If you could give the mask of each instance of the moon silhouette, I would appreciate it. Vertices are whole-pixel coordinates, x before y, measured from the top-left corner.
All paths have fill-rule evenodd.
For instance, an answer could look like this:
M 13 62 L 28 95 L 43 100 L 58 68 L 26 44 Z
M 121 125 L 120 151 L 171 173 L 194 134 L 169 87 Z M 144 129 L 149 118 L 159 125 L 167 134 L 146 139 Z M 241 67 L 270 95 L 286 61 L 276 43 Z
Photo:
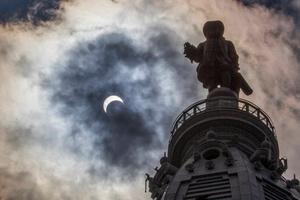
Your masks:
M 104 100 L 103 107 L 104 112 L 107 113 L 107 109 L 110 103 L 115 102 L 113 101 L 117 101 L 120 102 L 124 104 L 124 102 L 120 97 L 115 95 L 112 95 L 108 97 Z

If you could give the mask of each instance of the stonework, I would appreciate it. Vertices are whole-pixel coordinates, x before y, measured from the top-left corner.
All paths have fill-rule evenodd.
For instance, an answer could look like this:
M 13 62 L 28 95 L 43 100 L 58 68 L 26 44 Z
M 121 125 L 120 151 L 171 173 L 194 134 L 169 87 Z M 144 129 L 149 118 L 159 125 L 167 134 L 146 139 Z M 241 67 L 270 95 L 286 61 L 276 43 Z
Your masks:
M 208 98 L 192 105 L 182 112 L 174 124 L 168 149 L 168 154 L 161 159 L 161 167 L 156 170 L 156 174 L 152 177 L 147 174 L 147 179 L 149 182 L 149 190 L 152 194 L 152 199 L 163 200 L 266 200 L 300 200 L 300 189 L 299 182 L 296 177 L 291 180 L 286 180 L 282 175 L 287 168 L 287 160 L 279 157 L 279 149 L 274 127 L 271 120 L 266 113 L 250 102 L 238 98 L 234 92 L 227 88 L 217 88 L 210 92 Z

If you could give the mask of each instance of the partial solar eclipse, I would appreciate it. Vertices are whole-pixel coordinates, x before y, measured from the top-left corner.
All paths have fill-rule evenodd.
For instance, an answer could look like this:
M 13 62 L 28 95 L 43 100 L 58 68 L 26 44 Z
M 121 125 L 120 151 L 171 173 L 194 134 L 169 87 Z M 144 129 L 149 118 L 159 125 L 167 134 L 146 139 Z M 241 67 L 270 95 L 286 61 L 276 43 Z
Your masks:
M 107 113 L 107 109 L 110 103 L 115 102 L 113 101 L 117 101 L 120 102 L 124 104 L 124 102 L 120 97 L 115 95 L 112 95 L 108 97 L 104 100 L 103 107 L 104 112 Z

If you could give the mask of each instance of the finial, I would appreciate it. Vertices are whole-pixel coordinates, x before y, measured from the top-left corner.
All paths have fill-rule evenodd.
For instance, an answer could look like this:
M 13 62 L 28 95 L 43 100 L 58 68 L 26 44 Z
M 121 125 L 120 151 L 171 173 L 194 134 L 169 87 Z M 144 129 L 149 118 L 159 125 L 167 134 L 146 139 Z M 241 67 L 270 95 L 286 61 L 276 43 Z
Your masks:
M 166 155 L 166 152 L 164 152 L 164 156 L 160 159 L 160 164 L 163 165 L 163 164 L 168 162 L 168 159 Z

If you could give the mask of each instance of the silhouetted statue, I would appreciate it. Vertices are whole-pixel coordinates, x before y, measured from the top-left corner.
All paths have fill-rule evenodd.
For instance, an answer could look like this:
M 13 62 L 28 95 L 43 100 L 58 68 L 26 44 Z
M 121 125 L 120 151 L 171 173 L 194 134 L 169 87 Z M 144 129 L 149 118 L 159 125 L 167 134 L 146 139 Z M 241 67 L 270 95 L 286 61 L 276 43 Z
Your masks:
M 224 24 L 220 21 L 209 21 L 205 23 L 203 28 L 203 32 L 207 40 L 201 43 L 197 47 L 187 42 L 184 46 L 184 53 L 186 57 L 195 62 L 199 63 L 197 70 L 197 76 L 199 81 L 203 83 L 203 87 L 208 89 L 209 92 L 219 86 L 230 88 L 238 94 L 241 88 L 246 95 L 250 95 L 253 92 L 251 88 L 239 72 L 238 56 L 236 52 L 235 48 L 232 42 L 227 40 L 223 37 L 224 29 Z
M 271 153 L 272 155 L 271 148 L 271 144 L 268 140 L 264 140 L 260 145 L 260 147 L 256 149 L 252 155 L 250 157 L 250 161 L 253 163 L 256 170 L 260 170 L 262 167 L 263 164 L 266 167 L 268 167 L 272 161 L 272 158 Z
M 277 165 L 276 168 L 273 172 L 272 171 L 271 178 L 276 179 L 280 178 L 284 172 L 288 169 L 288 163 L 286 158 L 281 158 L 277 161 Z
M 145 191 L 147 191 L 147 183 L 148 181 L 149 192 L 151 192 L 151 198 L 157 200 L 161 200 L 168 185 L 172 180 L 178 169 L 178 168 L 169 163 L 168 159 L 164 153 L 164 156 L 161 158 L 160 163 L 161 164 L 160 168 L 155 168 L 156 172 L 156 173 L 153 178 L 148 174 L 146 173 L 145 187 Z

